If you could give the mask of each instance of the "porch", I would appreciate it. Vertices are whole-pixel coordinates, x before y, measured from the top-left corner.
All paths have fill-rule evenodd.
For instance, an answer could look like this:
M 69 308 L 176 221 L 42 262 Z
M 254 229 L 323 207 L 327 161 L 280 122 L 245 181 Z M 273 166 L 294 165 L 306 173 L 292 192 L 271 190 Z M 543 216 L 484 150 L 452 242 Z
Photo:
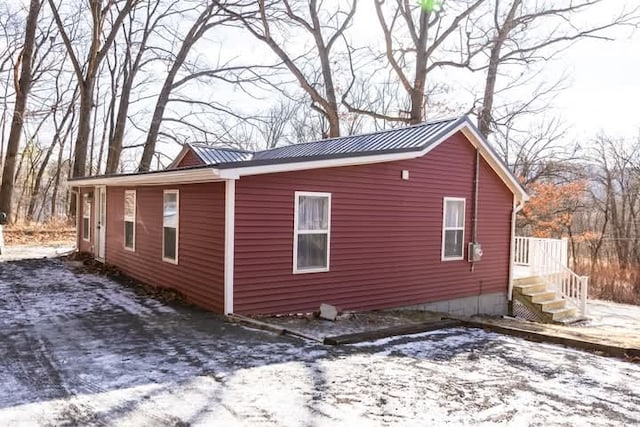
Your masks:
M 523 305 L 537 320 L 549 323 L 569 323 L 580 319 L 584 319 L 587 313 L 588 277 L 578 275 L 568 267 L 568 239 L 549 239 L 517 236 L 514 241 L 512 278 L 513 282 L 512 295 L 514 300 Z

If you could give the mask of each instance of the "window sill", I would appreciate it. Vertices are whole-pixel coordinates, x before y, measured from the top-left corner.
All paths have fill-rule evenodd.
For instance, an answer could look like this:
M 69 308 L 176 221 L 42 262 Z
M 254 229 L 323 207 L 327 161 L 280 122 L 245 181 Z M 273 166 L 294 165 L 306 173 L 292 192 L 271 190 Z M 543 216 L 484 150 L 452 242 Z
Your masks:
M 450 261 L 462 261 L 464 260 L 464 256 L 460 256 L 462 257 L 443 257 L 442 256 L 441 261 L 445 262 Z
M 329 272 L 329 267 L 324 267 L 326 268 L 319 268 L 299 269 L 295 269 L 293 270 L 293 274 L 299 274 L 316 273 Z
M 163 257 L 162 260 L 164 262 L 169 263 L 174 265 L 178 265 L 178 260 L 176 259 L 172 259 Z
M 133 252 L 135 252 L 135 247 L 130 248 L 125 246 L 122 248 L 126 251 L 135 253 Z

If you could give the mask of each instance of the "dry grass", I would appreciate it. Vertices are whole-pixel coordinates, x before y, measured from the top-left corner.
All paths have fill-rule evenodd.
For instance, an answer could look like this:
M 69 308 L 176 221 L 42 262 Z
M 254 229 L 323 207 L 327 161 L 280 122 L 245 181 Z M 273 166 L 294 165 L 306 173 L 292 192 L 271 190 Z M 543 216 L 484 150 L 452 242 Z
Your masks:
M 4 227 L 4 239 L 6 245 L 31 245 L 35 246 L 44 245 L 52 245 L 73 244 L 75 241 L 75 225 L 67 221 L 59 220 L 52 220 L 45 223 L 24 222 L 8 225 Z
M 589 273 L 590 278 L 589 287 L 589 297 L 592 298 L 611 301 L 628 304 L 640 305 L 640 266 L 634 266 L 624 270 L 620 269 L 618 265 L 610 263 L 605 265 L 599 265 Z M 589 268 L 580 270 L 584 271 L 589 271 Z

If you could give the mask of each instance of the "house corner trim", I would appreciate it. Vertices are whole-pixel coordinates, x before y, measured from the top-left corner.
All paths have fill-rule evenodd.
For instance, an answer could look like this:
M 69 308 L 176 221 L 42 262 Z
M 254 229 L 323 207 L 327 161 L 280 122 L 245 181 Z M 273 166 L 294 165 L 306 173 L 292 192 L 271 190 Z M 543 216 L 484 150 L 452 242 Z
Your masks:
M 224 315 L 234 314 L 234 264 L 235 230 L 235 179 L 227 179 L 225 182 L 225 240 L 224 263 Z

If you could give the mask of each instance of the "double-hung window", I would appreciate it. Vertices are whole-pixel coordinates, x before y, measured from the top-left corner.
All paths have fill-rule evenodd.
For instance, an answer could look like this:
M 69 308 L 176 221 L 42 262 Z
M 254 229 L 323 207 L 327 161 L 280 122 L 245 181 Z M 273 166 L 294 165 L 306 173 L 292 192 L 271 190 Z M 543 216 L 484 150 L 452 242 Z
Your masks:
M 83 193 L 83 207 L 82 230 L 82 234 L 83 240 L 88 241 L 90 240 L 90 229 L 91 207 L 90 197 L 89 193 Z
M 294 227 L 293 273 L 304 273 L 329 271 L 330 230 L 331 220 L 331 193 L 295 192 Z
M 179 194 L 178 190 L 165 190 L 163 196 L 163 260 L 169 262 L 177 264 L 178 262 L 178 239 L 179 235 L 178 231 L 179 225 Z
M 136 212 L 136 190 L 126 190 L 124 196 L 124 248 L 133 251 L 135 250 L 135 234 Z
M 465 198 L 455 198 L 445 197 L 443 203 L 443 220 L 442 243 L 442 260 L 460 260 L 464 259 L 464 235 L 465 213 Z

